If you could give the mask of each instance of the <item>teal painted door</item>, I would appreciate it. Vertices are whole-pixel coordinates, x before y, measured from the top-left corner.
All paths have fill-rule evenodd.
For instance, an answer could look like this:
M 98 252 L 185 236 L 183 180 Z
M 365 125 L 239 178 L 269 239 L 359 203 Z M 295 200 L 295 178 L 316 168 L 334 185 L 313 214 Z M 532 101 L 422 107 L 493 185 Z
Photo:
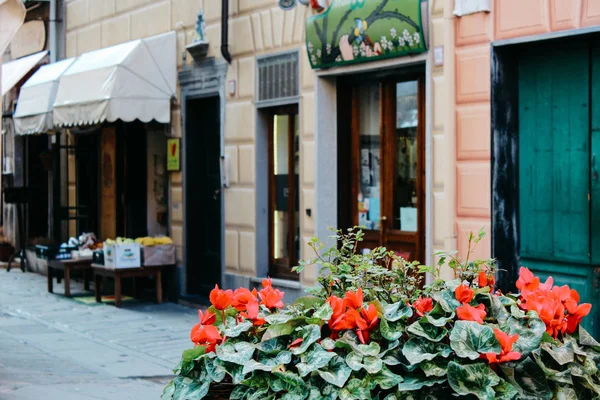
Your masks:
M 519 58 L 519 231 L 521 264 L 542 277 L 552 276 L 558 285 L 567 284 L 579 292 L 583 302 L 593 303 L 592 313 L 585 321 L 584 326 L 598 335 L 598 298 L 595 286 L 595 268 L 600 265 L 600 249 L 596 244 L 595 235 L 600 234 L 600 213 L 595 211 L 595 205 L 600 204 L 600 187 L 593 164 L 595 143 L 595 129 L 600 132 L 600 99 L 600 53 L 585 43 L 571 43 L 567 46 L 555 45 L 529 49 Z

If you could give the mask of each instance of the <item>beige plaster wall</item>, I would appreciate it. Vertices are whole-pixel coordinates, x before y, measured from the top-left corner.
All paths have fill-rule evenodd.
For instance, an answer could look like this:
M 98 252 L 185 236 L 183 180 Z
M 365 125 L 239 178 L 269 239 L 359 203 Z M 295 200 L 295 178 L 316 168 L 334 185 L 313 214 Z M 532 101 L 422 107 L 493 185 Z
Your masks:
M 236 80 L 236 93 L 227 97 L 225 124 L 225 152 L 230 158 L 231 188 L 225 190 L 225 260 L 227 272 L 250 276 L 256 276 L 255 233 L 255 140 L 255 74 L 256 56 L 296 48 L 301 48 L 301 89 L 300 112 L 301 146 L 301 185 L 300 210 L 314 207 L 314 93 L 314 75 L 309 66 L 303 45 L 305 20 L 310 10 L 300 5 L 290 12 L 284 12 L 278 8 L 276 0 L 230 0 L 229 41 L 233 59 L 228 71 L 227 81 Z M 206 36 L 209 43 L 209 56 L 220 58 L 220 34 L 221 2 L 217 0 L 67 0 L 66 43 L 67 58 L 96 49 L 173 30 L 177 31 L 178 64 L 181 68 L 185 46 L 191 42 L 198 11 L 203 8 L 206 22 Z M 171 173 L 170 178 L 170 219 L 172 236 L 177 246 L 178 258 L 182 258 L 183 226 L 182 173 Z M 314 220 L 302 213 L 301 234 L 305 241 L 314 235 Z M 181 124 L 180 109 L 177 105 L 172 112 L 172 134 L 181 137 Z
M 456 47 L 455 51 L 456 91 L 454 100 L 456 125 L 456 226 L 458 241 L 458 248 L 462 251 L 466 250 L 468 232 L 483 227 L 490 233 L 491 223 L 490 122 L 490 41 L 512 38 L 600 24 L 600 0 L 492 0 L 493 6 L 491 13 L 479 13 L 454 19 L 455 35 Z M 486 238 L 476 251 L 477 256 L 487 257 L 491 255 L 490 234 Z

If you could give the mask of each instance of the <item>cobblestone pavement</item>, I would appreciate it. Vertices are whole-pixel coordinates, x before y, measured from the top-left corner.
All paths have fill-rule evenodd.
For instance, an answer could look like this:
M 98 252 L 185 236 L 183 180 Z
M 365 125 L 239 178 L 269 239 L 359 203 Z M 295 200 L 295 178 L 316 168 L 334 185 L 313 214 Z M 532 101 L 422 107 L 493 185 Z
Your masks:
M 112 305 L 98 304 L 85 304 L 63 296 L 63 284 L 54 284 L 54 295 L 47 292 L 46 277 L 14 269 L 10 271 L 0 270 L 0 399 L 13 400 L 37 400 L 158 399 L 163 387 L 169 380 L 183 350 L 190 347 L 189 330 L 198 319 L 196 310 L 171 303 L 158 304 L 133 302 L 118 309 Z M 72 282 L 71 293 L 83 292 L 83 284 Z

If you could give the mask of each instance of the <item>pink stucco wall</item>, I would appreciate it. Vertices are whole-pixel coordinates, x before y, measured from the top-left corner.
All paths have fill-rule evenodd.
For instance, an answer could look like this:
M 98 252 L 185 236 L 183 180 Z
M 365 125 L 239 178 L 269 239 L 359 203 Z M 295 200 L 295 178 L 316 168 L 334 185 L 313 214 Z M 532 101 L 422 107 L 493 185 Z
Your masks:
M 455 19 L 455 63 L 456 85 L 455 107 L 456 117 L 456 228 L 458 249 L 464 252 L 467 246 L 467 236 L 469 231 L 477 231 L 483 226 L 488 234 L 476 251 L 478 257 L 488 257 L 491 253 L 491 186 L 490 163 L 490 41 L 539 34 L 600 24 L 600 0 L 493 0 L 492 12 L 475 14 Z

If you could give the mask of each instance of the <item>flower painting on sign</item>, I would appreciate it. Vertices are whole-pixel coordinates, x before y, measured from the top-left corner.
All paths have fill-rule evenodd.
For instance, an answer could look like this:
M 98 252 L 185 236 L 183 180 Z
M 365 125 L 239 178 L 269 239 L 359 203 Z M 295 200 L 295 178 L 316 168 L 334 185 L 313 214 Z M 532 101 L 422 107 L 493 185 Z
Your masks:
M 331 5 L 324 13 L 307 18 L 306 41 L 308 55 L 312 68 L 322 68 L 395 57 L 427 51 L 423 19 L 427 15 L 422 13 L 422 2 L 418 0 L 385 0 L 378 2 L 369 2 L 365 0 L 333 0 Z

